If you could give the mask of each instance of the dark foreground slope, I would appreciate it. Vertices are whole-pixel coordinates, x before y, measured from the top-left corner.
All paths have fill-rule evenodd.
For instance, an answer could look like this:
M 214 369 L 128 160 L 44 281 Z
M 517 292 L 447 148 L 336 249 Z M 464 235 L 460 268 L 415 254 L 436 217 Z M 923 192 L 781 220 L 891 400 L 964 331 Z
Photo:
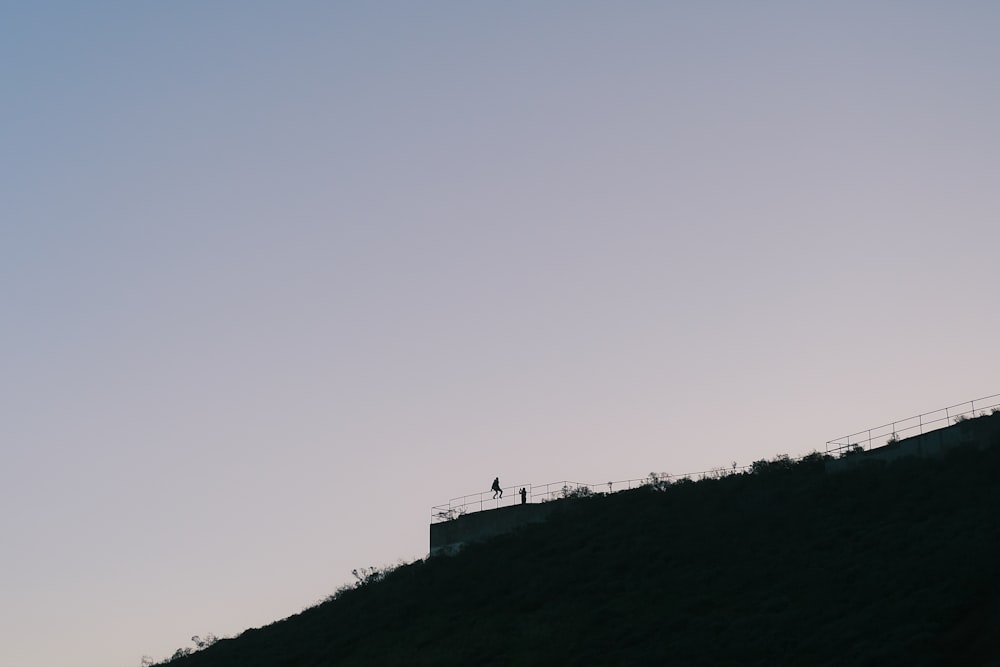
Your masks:
M 959 450 L 945 460 L 866 465 L 845 473 L 826 474 L 818 457 L 799 464 L 772 463 L 753 474 L 568 501 L 550 521 L 462 552 L 402 567 L 380 581 L 346 592 L 330 602 L 171 663 L 171 667 L 221 667 L 353 665 L 589 665 L 1000 665 L 1000 445 L 984 451 Z

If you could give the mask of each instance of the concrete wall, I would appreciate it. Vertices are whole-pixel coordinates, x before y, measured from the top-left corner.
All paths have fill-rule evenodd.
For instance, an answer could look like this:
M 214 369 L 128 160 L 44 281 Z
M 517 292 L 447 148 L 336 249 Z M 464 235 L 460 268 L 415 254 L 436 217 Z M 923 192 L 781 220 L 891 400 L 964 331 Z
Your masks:
M 463 515 L 455 519 L 430 525 L 430 552 L 431 556 L 459 549 L 465 544 L 484 541 L 496 536 L 510 532 L 524 525 L 543 522 L 559 506 L 560 501 L 510 506 Z
M 901 440 L 893 444 L 871 449 L 863 453 L 850 454 L 842 458 L 827 462 L 826 471 L 837 472 L 868 461 L 892 461 L 911 456 L 929 458 L 942 456 L 949 450 L 959 446 L 973 446 L 981 448 L 1000 444 L 1000 413 L 988 416 L 966 420 L 951 426 Z

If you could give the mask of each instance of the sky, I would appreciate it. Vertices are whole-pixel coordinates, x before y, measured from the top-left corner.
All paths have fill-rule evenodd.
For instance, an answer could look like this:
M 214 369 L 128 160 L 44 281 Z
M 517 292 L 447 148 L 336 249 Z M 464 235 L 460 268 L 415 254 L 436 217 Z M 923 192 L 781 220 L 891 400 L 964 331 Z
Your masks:
M 1000 391 L 996 249 L 1000 243 L 1000 5 L 988 2 L 311 2 L 0 2 L 0 664 L 21 667 L 137 667 L 144 655 L 165 659 L 194 635 L 232 636 L 298 612 L 352 581 L 351 569 L 425 557 L 431 506 L 487 489 L 496 475 L 505 486 L 571 480 L 592 483 L 690 471 L 824 449 L 828 439 Z

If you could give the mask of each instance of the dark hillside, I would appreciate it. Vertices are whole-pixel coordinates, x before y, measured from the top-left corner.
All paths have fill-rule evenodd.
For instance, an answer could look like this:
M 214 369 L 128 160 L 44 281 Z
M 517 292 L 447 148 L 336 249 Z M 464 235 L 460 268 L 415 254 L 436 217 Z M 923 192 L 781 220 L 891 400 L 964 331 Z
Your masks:
M 384 578 L 295 616 L 172 662 L 172 667 L 307 667 L 325 665 L 856 665 L 1000 665 L 1000 445 L 983 450 L 961 449 L 941 460 L 905 460 L 893 464 L 871 463 L 843 473 L 827 474 L 818 455 L 795 465 L 781 460 L 755 467 L 755 473 L 564 501 L 566 509 L 549 521 L 465 550 L 455 557 L 439 557 L 399 568 Z

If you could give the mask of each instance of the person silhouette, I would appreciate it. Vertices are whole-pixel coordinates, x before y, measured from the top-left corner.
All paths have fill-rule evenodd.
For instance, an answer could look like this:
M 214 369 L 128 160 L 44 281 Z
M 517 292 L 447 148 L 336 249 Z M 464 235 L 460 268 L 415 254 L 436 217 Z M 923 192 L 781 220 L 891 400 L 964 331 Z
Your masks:
M 503 491 L 499 483 L 498 477 L 494 479 L 491 489 L 494 491 L 493 498 L 495 499 L 499 496 L 502 500 Z
M 520 493 L 521 499 L 521 504 L 526 504 L 526 498 L 527 494 L 525 488 L 522 488 L 519 493 Z

